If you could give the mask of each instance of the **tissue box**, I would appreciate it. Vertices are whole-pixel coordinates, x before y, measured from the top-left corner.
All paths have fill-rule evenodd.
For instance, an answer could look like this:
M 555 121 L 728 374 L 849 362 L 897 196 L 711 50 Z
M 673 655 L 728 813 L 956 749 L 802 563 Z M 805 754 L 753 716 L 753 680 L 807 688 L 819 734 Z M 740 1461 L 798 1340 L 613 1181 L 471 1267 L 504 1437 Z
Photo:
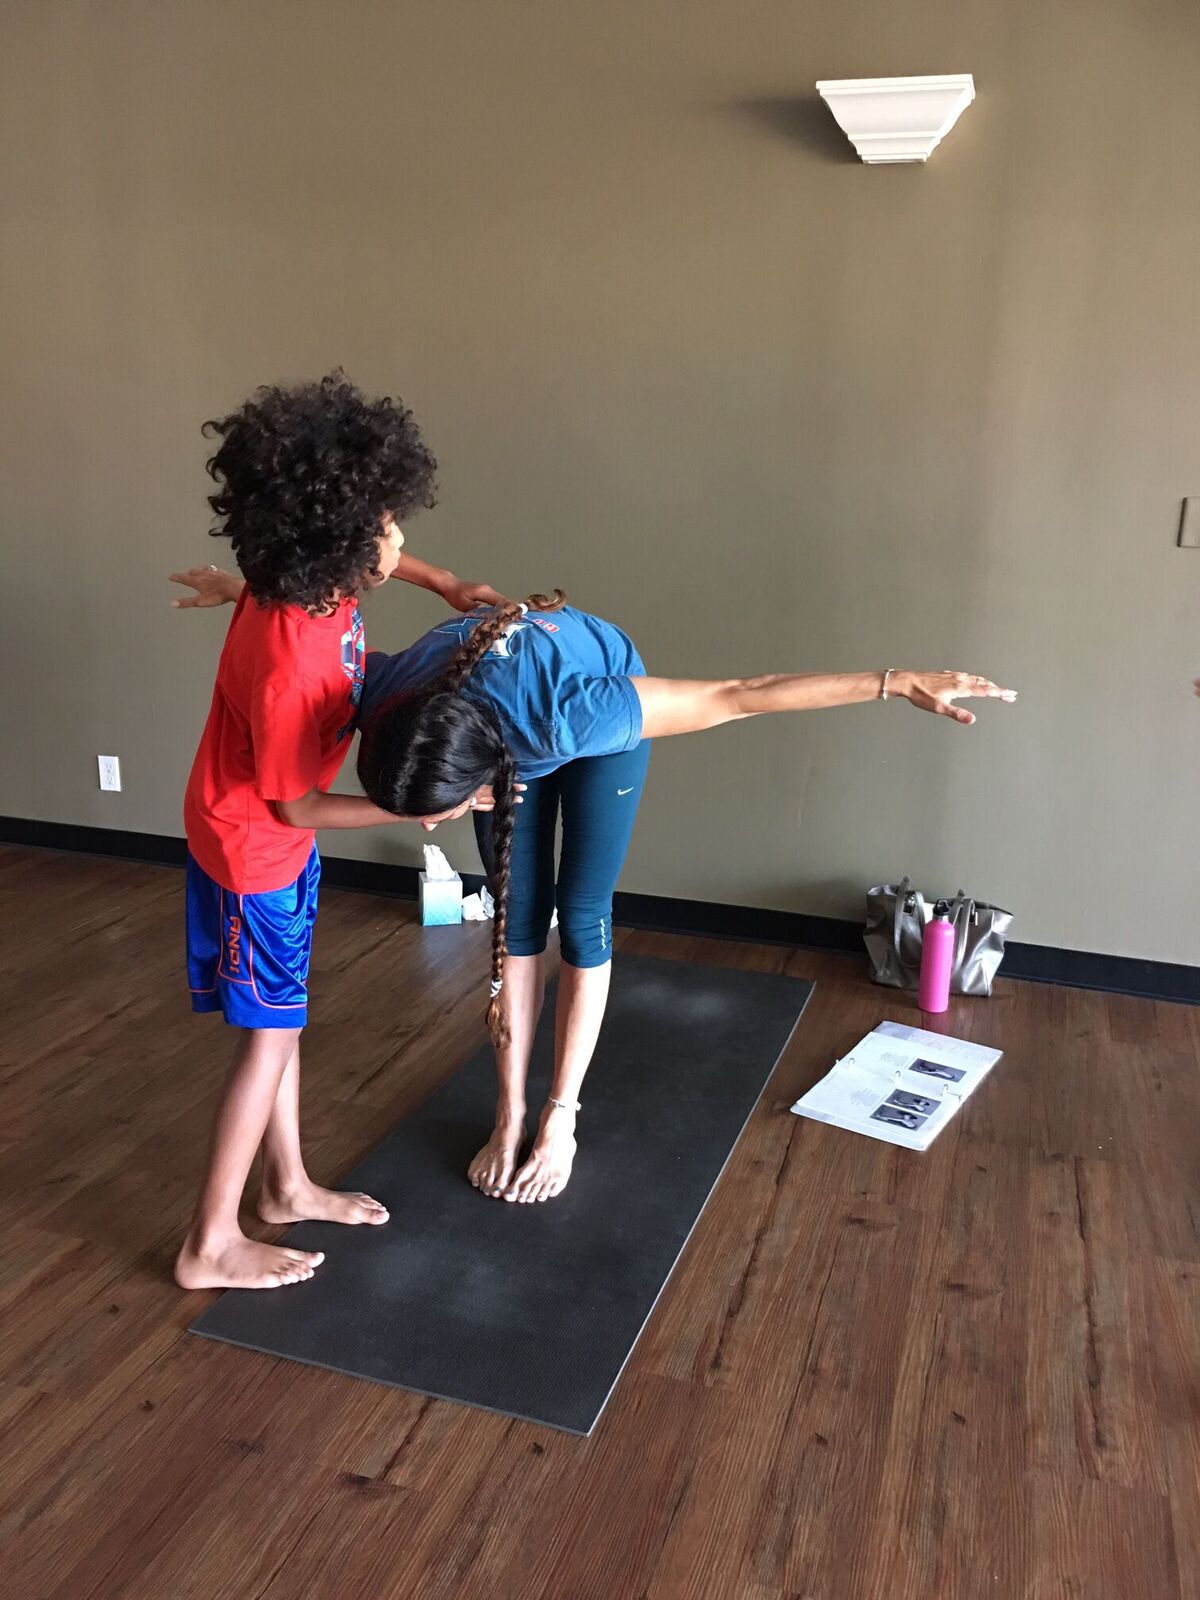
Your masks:
M 419 875 L 419 902 L 421 923 L 426 926 L 459 924 L 463 921 L 462 910 L 463 889 L 461 877 L 456 874 L 450 878 L 432 878 L 423 870 Z

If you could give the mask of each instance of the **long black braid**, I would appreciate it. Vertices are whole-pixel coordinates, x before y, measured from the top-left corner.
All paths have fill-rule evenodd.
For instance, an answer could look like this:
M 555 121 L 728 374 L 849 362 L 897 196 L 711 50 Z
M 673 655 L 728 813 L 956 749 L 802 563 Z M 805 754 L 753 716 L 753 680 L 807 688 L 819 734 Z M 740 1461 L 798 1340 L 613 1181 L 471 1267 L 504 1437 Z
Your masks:
M 366 794 L 380 807 L 401 816 L 424 816 L 452 810 L 483 785 L 490 783 L 494 796 L 491 880 L 495 904 L 491 979 L 487 1024 L 494 1046 L 501 1050 L 511 1038 L 502 998 L 513 839 L 516 819 L 516 764 L 493 708 L 462 692 L 474 668 L 510 626 L 528 610 L 553 613 L 567 603 L 565 593 L 556 589 L 553 597 L 532 594 L 524 604 L 511 602 L 491 610 L 475 627 L 434 685 L 414 697 L 397 699 L 380 708 L 364 732 L 358 760 L 358 774 Z
M 496 751 L 496 766 L 492 781 L 494 808 L 492 815 L 493 836 L 492 891 L 494 902 L 491 985 L 486 1021 L 495 1049 L 500 1050 L 510 1042 L 511 1036 L 502 995 L 507 944 L 506 935 L 513 835 L 516 821 L 516 764 L 502 738 Z M 437 687 L 453 693 L 461 691 L 474 668 L 507 629 L 527 611 L 552 612 L 561 609 L 567 601 L 564 592 L 556 588 L 553 598 L 538 594 L 530 595 L 524 604 L 514 602 L 498 607 L 475 627 L 451 662 Z

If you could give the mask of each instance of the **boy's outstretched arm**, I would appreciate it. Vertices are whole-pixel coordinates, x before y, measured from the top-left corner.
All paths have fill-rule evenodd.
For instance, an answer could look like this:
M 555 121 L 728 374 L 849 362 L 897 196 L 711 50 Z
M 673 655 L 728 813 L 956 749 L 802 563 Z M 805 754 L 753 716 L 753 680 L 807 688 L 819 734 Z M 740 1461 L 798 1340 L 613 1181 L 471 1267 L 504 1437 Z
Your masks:
M 436 568 L 405 552 L 401 556 L 393 575 L 437 594 L 456 610 L 467 614 L 478 607 L 505 603 L 505 597 L 489 585 L 460 579 L 446 569 Z M 197 591 L 192 595 L 171 600 L 171 606 L 180 609 L 213 607 L 237 601 L 245 585 L 243 579 L 209 564 L 170 574 L 170 580 Z
M 364 796 L 337 794 L 314 789 L 297 800 L 272 802 L 280 819 L 290 826 L 299 828 L 346 829 L 385 824 L 420 821 L 428 831 L 433 831 L 427 819 L 401 816 L 378 807 Z M 440 821 L 454 820 L 471 810 L 490 811 L 494 809 L 494 796 L 490 785 L 483 785 L 451 812 L 439 817 Z
M 346 829 L 407 821 L 377 807 L 363 796 L 334 794 L 315 789 L 296 800 L 274 802 L 274 807 L 281 820 L 290 826 L 304 829 L 321 828 Z
M 412 583 L 437 594 L 456 610 L 466 613 L 478 607 L 505 604 L 505 597 L 489 585 L 460 579 L 446 569 L 437 568 L 404 551 L 392 574 L 393 578 Z

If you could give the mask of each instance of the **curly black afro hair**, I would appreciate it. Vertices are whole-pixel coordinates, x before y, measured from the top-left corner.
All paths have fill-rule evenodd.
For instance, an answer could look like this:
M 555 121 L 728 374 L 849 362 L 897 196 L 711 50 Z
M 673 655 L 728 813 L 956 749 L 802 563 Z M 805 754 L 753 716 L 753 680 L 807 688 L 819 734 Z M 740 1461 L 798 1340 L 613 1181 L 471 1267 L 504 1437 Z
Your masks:
M 376 570 L 383 515 L 390 510 L 398 519 L 435 503 L 436 459 L 423 442 L 411 412 L 389 397 L 368 401 L 339 369 L 319 380 L 288 388 L 263 386 L 235 413 L 203 424 L 204 436 L 223 440 L 206 467 L 219 489 L 208 501 L 222 522 L 210 532 L 229 538 L 240 569 L 258 600 L 292 603 L 313 611 L 326 610 L 337 595 L 357 594 Z

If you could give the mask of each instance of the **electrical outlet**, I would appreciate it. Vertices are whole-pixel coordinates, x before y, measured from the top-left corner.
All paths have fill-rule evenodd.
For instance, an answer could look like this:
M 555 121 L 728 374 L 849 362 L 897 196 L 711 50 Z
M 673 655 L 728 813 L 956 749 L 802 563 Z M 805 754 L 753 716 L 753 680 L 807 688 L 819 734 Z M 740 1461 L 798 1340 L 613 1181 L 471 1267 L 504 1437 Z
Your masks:
M 99 788 L 104 791 L 121 791 L 120 763 L 118 756 L 100 755 L 96 758 L 98 762 Z
M 1183 500 L 1178 533 L 1178 547 L 1183 548 L 1200 548 L 1200 497 L 1192 496 Z

